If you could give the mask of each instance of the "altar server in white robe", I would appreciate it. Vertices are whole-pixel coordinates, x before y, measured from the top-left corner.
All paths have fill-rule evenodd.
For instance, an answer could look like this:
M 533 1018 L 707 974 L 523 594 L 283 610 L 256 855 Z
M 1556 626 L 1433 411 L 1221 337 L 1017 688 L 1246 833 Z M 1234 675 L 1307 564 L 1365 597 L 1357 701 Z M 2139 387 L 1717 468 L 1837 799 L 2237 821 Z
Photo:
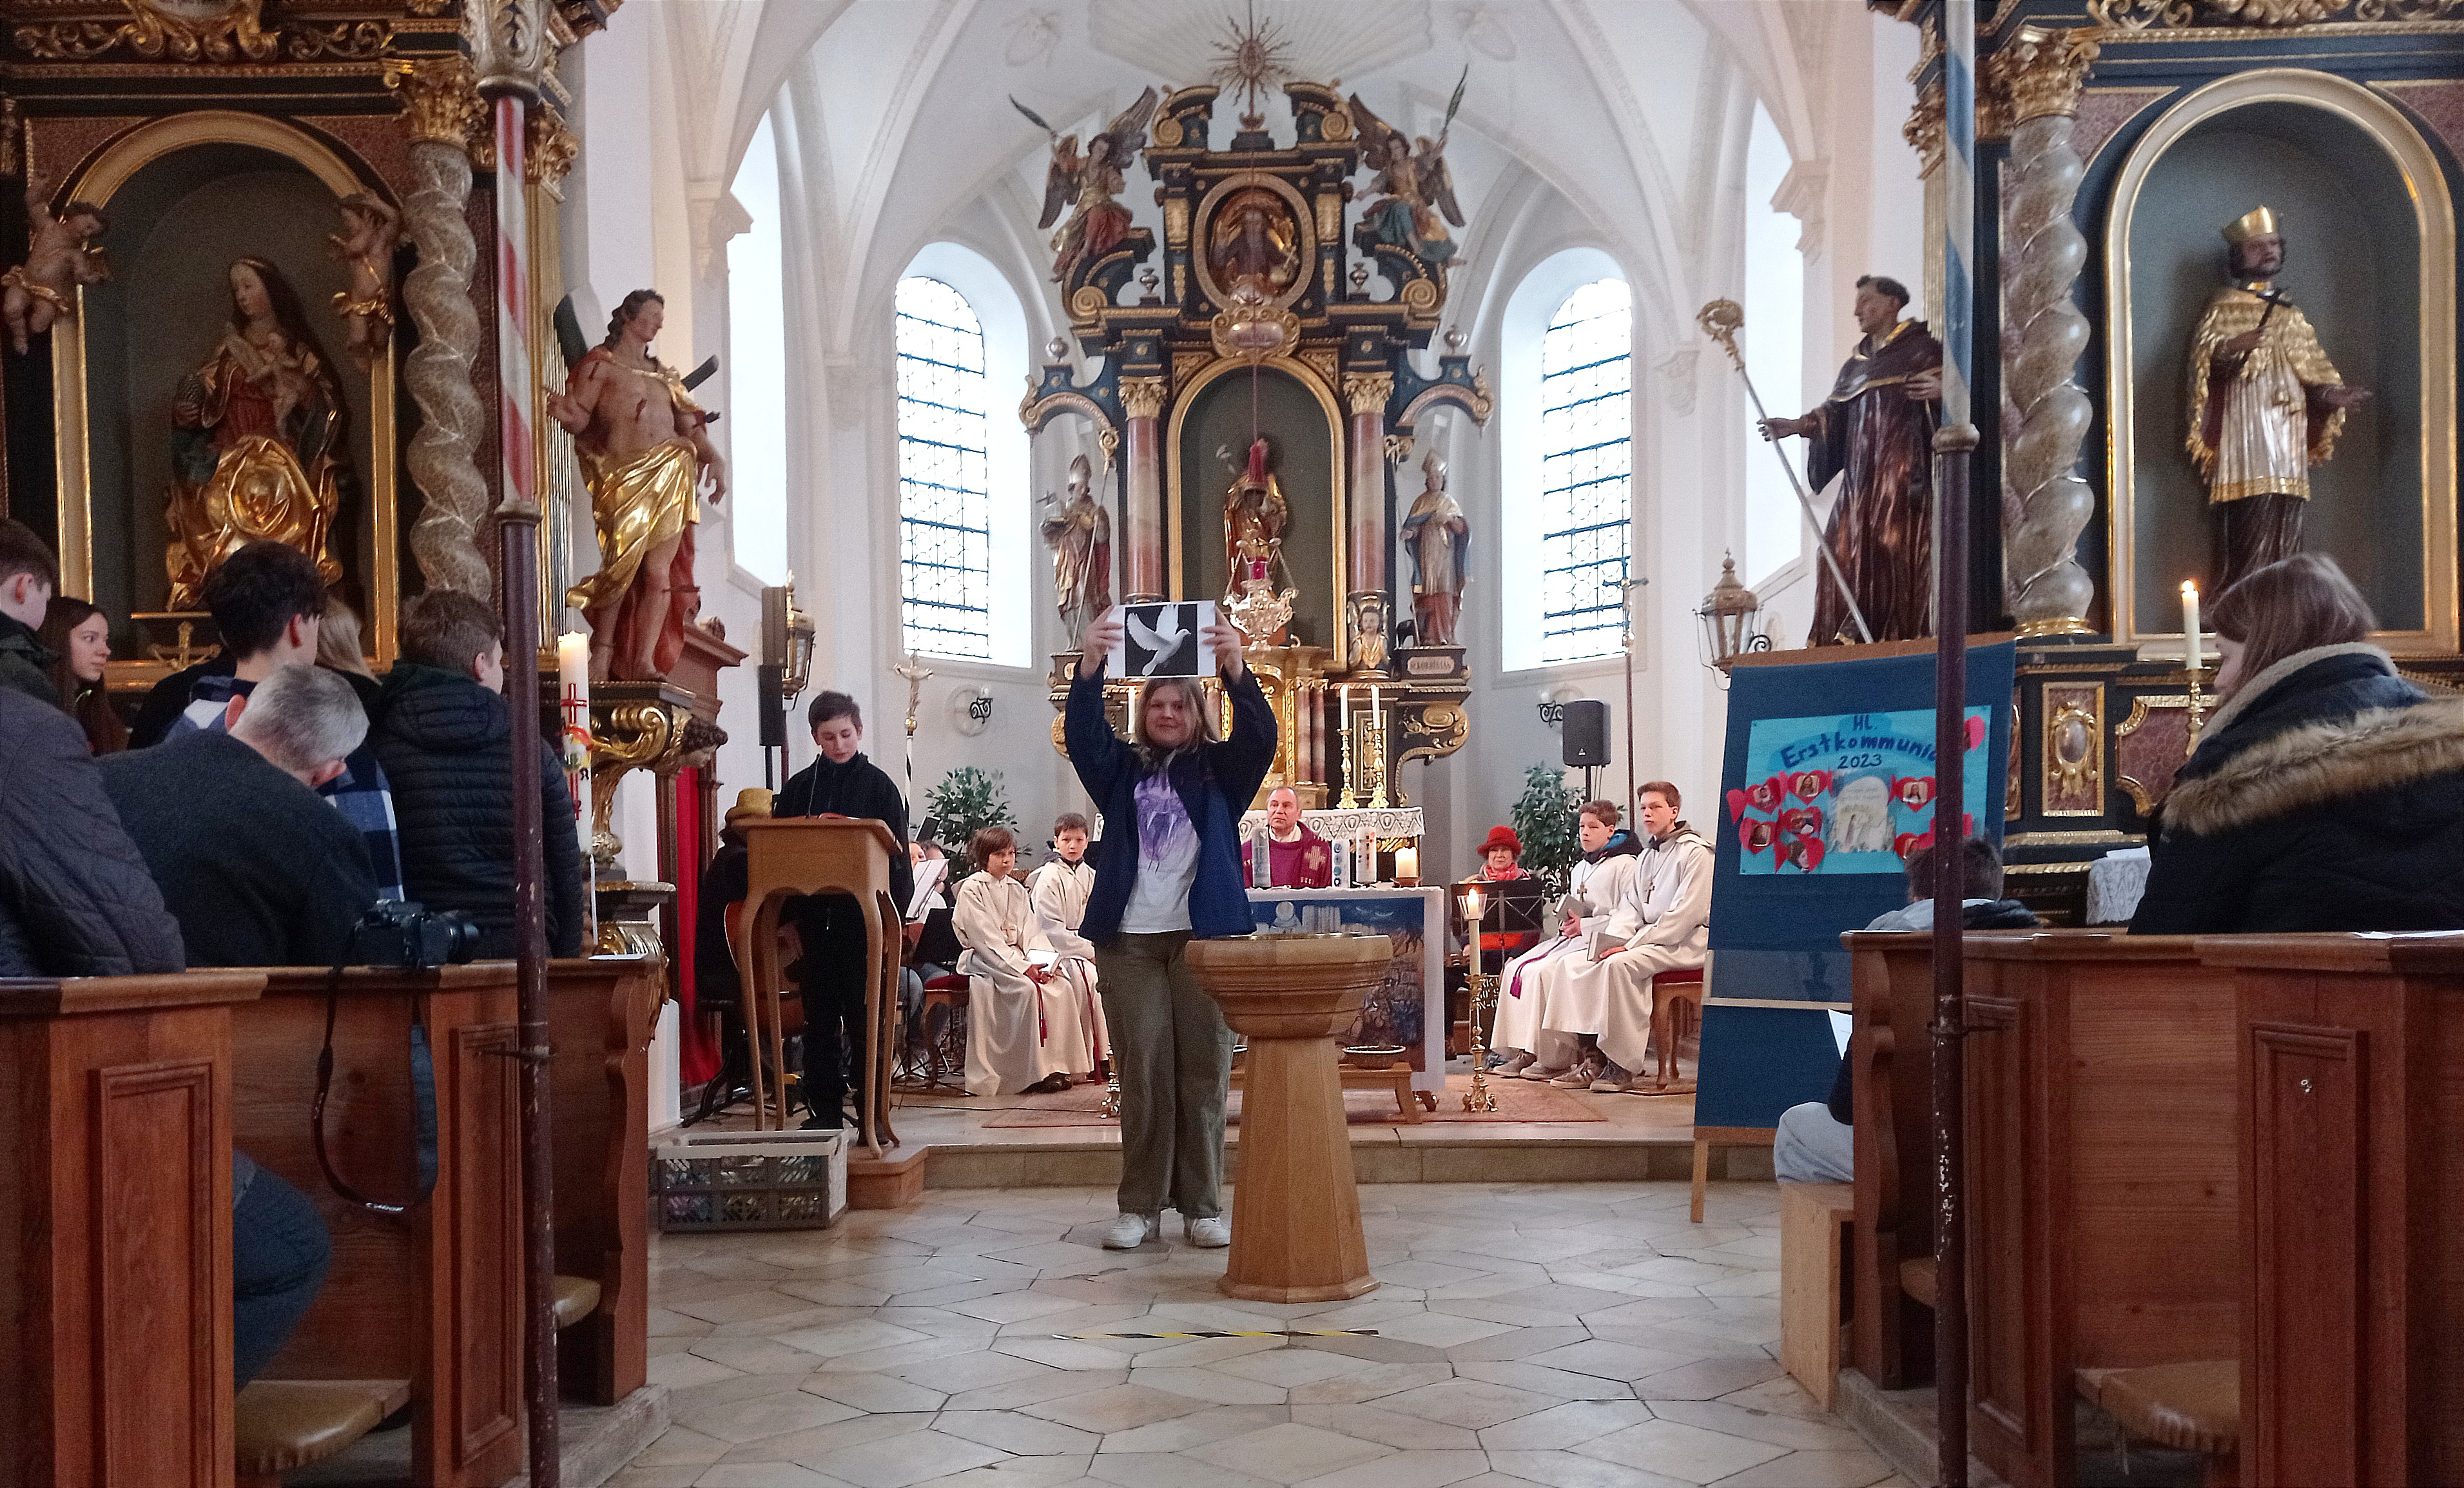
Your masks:
M 974 1096 L 1055 1093 L 1093 1068 L 1078 998 L 1072 986 L 1050 970 L 1056 957 L 1039 927 L 1027 887 L 1015 877 L 1016 840 L 1006 829 L 988 828 L 975 833 L 968 850 L 982 871 L 958 886 L 953 909 L 953 928 L 964 948 L 958 969 L 971 978 L 966 1088 Z
M 1084 860 L 1089 843 L 1088 822 L 1081 813 L 1067 812 L 1056 818 L 1051 840 L 1056 856 L 1027 877 L 1032 906 L 1045 943 L 1058 958 L 1053 967 L 1056 976 L 1068 981 L 1080 1002 L 1083 1028 L 1089 1041 L 1089 1068 L 1102 1064 L 1111 1055 L 1098 994 L 1093 945 L 1079 933 L 1095 879 L 1094 868 Z
M 1500 976 L 1490 1045 L 1500 1058 L 1500 1073 L 1544 1078 L 1566 1073 L 1575 1062 L 1576 1044 L 1571 1036 L 1544 1032 L 1551 968 L 1586 954 L 1591 938 L 1604 927 L 1635 867 L 1641 844 L 1619 825 L 1621 813 L 1617 804 L 1603 800 L 1585 803 L 1578 811 L 1578 839 L 1584 855 L 1572 866 L 1569 891 L 1561 902 L 1564 919 L 1560 934 L 1512 960 Z
M 1649 837 L 1636 871 L 1596 943 L 1593 958 L 1553 979 L 1547 1026 L 1553 1032 L 1574 1035 L 1584 1044 L 1584 1057 L 1573 1072 L 1551 1082 L 1563 1087 L 1616 1093 L 1632 1089 L 1648 1049 L 1653 1003 L 1652 978 L 1663 971 L 1700 967 L 1706 963 L 1713 855 L 1711 845 L 1678 817 L 1682 798 L 1673 784 L 1649 781 L 1639 791 L 1639 815 Z

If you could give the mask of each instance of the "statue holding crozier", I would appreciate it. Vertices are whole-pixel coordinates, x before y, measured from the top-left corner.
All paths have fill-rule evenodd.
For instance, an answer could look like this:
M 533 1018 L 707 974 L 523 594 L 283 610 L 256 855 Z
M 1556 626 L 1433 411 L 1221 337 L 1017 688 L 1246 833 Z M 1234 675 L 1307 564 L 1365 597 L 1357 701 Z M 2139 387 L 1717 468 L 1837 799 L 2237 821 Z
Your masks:
M 663 321 L 665 300 L 653 290 L 628 293 L 611 319 L 605 341 L 572 364 L 563 391 L 547 391 L 544 410 L 573 435 L 584 480 L 591 492 L 601 567 L 568 590 L 567 604 L 582 610 L 591 629 L 591 679 L 656 680 L 665 677 L 682 652 L 684 629 L 699 608 L 693 569 L 697 489 L 706 482 L 714 502 L 725 493 L 726 464 L 706 436 L 711 418 L 689 395 L 688 382 L 649 353 Z
M 2221 592 L 2248 572 L 2300 552 L 2304 513 L 2310 495 L 2308 467 L 2330 458 L 2346 411 L 2369 399 L 2369 390 L 2344 385 L 2302 312 L 2273 282 L 2286 256 L 2276 215 L 2262 205 L 2224 229 L 2232 283 L 2215 293 L 2197 326 L 2189 360 L 2187 446 L 2217 516 L 2214 592 Z
M 1944 349 L 1922 321 L 1899 319 L 1910 297 L 1903 283 L 1885 277 L 1864 276 L 1857 281 L 1854 315 L 1863 336 L 1824 402 L 1800 418 L 1765 418 L 1761 426 L 1767 440 L 1797 435 L 1809 440 L 1807 482 L 1817 493 L 1837 475 L 1842 481 L 1823 535 L 1875 641 L 1909 640 L 1928 634 L 1931 587 L 1931 439 L 1937 425 Z M 1840 644 L 1858 639 L 1837 578 L 1827 564 L 1819 572 L 1809 645 Z

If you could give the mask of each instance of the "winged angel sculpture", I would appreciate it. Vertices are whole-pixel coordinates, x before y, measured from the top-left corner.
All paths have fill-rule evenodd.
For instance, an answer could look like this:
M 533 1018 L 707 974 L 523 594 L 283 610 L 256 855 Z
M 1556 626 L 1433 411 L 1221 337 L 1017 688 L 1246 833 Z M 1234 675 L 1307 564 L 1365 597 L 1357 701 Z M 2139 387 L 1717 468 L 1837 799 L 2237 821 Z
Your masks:
M 1371 189 L 1379 194 L 1366 210 L 1354 233 L 1354 244 L 1365 253 L 1380 243 L 1403 248 L 1432 265 L 1444 265 L 1457 251 L 1447 225 L 1459 228 L 1466 225 L 1444 157 L 1452 121 L 1464 94 L 1460 80 L 1438 137 L 1413 139 L 1381 120 L 1354 93 L 1348 104 L 1364 145 L 1365 161 L 1378 172 Z
M 1021 114 L 1045 132 L 1053 143 L 1040 228 L 1049 229 L 1074 201 L 1076 211 L 1051 241 L 1055 255 L 1054 281 L 1066 283 L 1080 265 L 1104 254 L 1120 241 L 1131 229 L 1131 213 L 1116 198 L 1125 186 L 1125 171 L 1140 149 L 1160 97 L 1152 85 L 1134 102 L 1091 138 L 1082 155 L 1076 134 L 1063 135 L 1014 97 L 1010 100 Z

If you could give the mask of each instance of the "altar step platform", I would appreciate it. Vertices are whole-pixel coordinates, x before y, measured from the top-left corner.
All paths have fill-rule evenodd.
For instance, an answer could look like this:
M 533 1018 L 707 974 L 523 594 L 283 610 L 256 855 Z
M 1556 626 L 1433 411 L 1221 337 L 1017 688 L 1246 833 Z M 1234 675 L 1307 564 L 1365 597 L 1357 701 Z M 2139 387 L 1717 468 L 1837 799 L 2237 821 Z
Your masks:
M 1501 1111 L 1479 1120 L 1464 1120 L 1462 1098 L 1471 1083 L 1465 1060 L 1452 1062 L 1436 1110 L 1407 1123 L 1384 1090 L 1347 1090 L 1348 1129 L 1359 1182 L 1367 1184 L 1689 1180 L 1692 1174 L 1694 1097 L 1566 1092 L 1534 1081 L 1491 1078 Z M 1096 1112 L 1104 1088 L 1096 1083 L 1059 1096 L 970 1098 L 958 1093 L 900 1093 L 892 1117 L 902 1155 L 927 1150 L 924 1187 L 936 1188 L 1114 1186 L 1120 1174 L 1118 1123 Z M 1749 1180 L 1771 1177 L 1768 1148 L 1723 1148 L 1712 1152 L 1713 1177 Z M 1227 1177 L 1237 1184 L 1241 1140 L 1238 1092 L 1227 1135 Z M 751 1124 L 741 1108 L 711 1124 L 729 1130 Z

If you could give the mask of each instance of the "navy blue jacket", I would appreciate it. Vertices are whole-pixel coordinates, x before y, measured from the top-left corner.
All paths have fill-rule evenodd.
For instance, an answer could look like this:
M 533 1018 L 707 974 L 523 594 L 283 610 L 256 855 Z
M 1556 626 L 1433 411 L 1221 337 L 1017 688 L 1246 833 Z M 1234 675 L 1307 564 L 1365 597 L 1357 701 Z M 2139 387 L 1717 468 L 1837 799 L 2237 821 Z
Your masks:
M 1273 765 L 1278 736 L 1275 716 L 1253 674 L 1244 668 L 1240 679 L 1224 684 L 1231 714 L 1227 739 L 1180 753 L 1168 768 L 1199 840 L 1198 862 L 1189 899 L 1193 936 L 1202 939 L 1250 934 L 1256 929 L 1241 867 L 1238 824 Z M 1101 811 L 1111 839 L 1101 854 L 1081 933 L 1098 945 L 1115 938 L 1140 864 L 1133 788 L 1149 770 L 1135 749 L 1113 732 L 1107 715 L 1103 674 L 1073 677 L 1065 717 L 1065 742 L 1081 784 Z
M 2151 874 L 2130 928 L 2140 934 L 2448 930 L 2464 928 L 2464 699 L 2432 699 L 2400 676 L 2378 648 L 2353 643 L 2300 652 L 2258 674 L 2210 718 L 2195 752 L 2177 774 L 2151 839 Z

